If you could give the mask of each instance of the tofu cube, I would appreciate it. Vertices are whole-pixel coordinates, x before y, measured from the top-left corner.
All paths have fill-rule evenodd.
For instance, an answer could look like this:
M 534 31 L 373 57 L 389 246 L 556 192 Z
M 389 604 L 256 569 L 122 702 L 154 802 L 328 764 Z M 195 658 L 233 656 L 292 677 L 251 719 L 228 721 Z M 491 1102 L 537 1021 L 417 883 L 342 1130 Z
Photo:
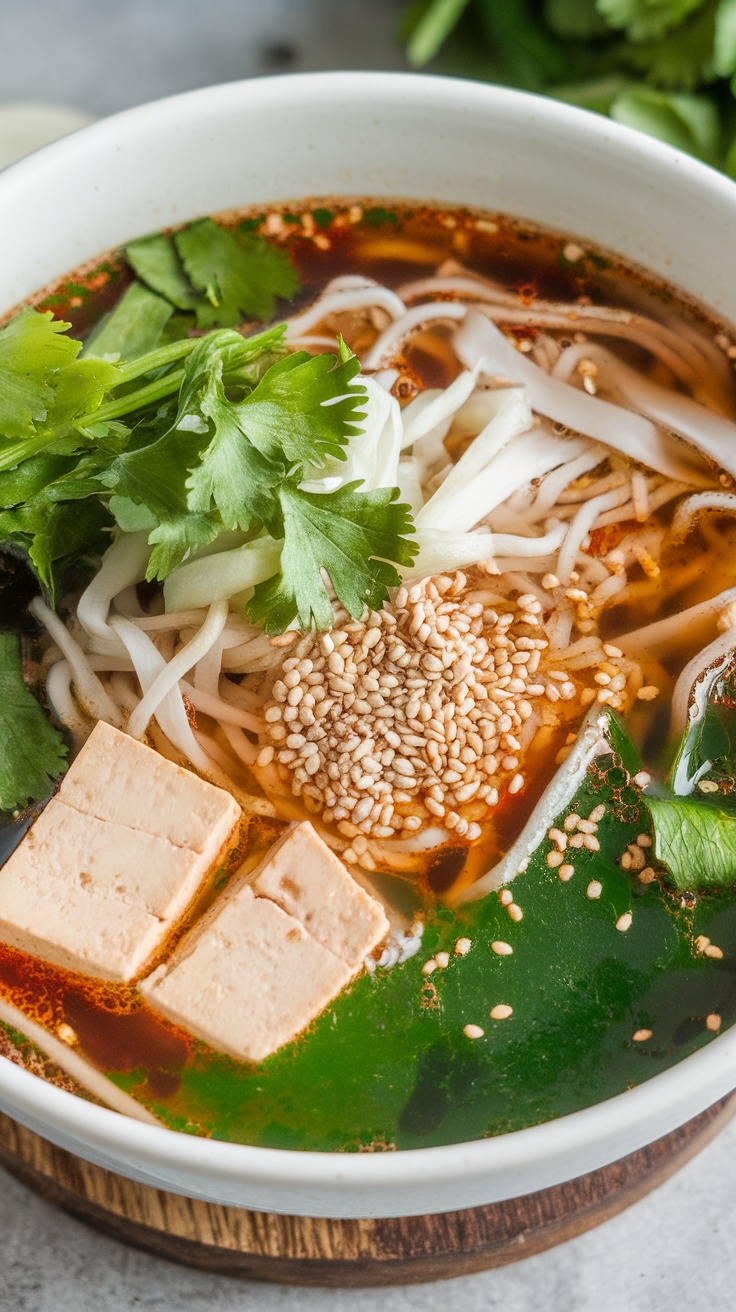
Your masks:
M 311 825 L 307 822 L 291 826 L 277 846 L 271 849 L 251 880 L 256 895 L 270 898 L 301 923 L 311 936 L 355 969 L 388 931 L 388 924 L 381 904 L 362 889 Z
M 337 995 L 355 974 L 367 953 L 386 935 L 389 926 L 381 905 L 361 889 L 308 823 L 292 826 L 252 875 L 242 877 L 224 892 L 181 942 L 170 958 L 138 986 L 149 1004 L 194 1035 L 241 1060 L 259 1062 L 299 1034 Z
M 61 787 L 0 872 L 0 940 L 60 967 L 112 981 L 128 982 L 144 971 L 206 883 L 207 877 L 233 838 L 241 810 L 232 797 L 107 724 L 99 723 L 62 782 Z
M 244 1061 L 259 1062 L 294 1037 L 338 994 L 354 973 L 347 964 L 316 942 L 297 921 L 268 899 L 257 897 L 245 881 L 232 893 L 226 892 L 195 927 L 171 957 L 138 986 L 152 1007 L 217 1049 Z

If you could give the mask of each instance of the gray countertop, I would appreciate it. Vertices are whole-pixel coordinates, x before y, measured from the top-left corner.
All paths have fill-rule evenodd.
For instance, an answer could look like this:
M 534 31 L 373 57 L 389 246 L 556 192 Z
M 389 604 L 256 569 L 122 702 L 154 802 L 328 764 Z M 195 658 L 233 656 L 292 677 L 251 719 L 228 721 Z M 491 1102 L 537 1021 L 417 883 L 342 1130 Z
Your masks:
M 390 1307 L 396 1312 L 440 1310 L 451 1300 L 465 1312 L 665 1312 L 730 1312 L 736 1305 L 736 1247 L 732 1240 L 736 1177 L 736 1126 L 735 1122 L 701 1155 L 653 1195 L 600 1228 L 557 1249 L 504 1269 L 446 1283 L 380 1291 L 320 1291 L 251 1284 L 186 1270 L 123 1247 L 63 1215 L 0 1171 L 0 1232 L 3 1236 L 0 1306 L 2 1312 L 226 1312 L 288 1312 L 295 1308 L 359 1312 Z M 403 68 L 405 63 L 394 34 L 402 0 L 109 0 L 2 0 L 0 7 L 0 103 L 43 102 L 72 107 L 90 115 L 101 115 L 150 99 L 210 83 L 275 72 L 336 68 Z

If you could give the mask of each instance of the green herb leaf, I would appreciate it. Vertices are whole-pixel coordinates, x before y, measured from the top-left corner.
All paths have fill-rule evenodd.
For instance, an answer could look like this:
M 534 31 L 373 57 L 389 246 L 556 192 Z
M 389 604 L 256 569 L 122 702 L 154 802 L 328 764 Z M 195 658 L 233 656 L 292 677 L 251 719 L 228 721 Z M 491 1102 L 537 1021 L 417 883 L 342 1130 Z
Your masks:
M 631 41 L 643 41 L 661 36 L 665 32 L 676 27 L 704 4 L 706 0 L 597 0 L 599 11 L 612 27 L 625 29 L 628 37 Z
M 147 569 L 146 578 L 149 582 L 155 579 L 162 581 L 192 553 L 201 550 L 212 542 L 220 530 L 219 524 L 203 515 L 196 515 L 191 512 L 164 520 L 150 533 L 149 542 L 154 546 Z
M 150 288 L 180 310 L 192 312 L 201 299 L 191 284 L 183 268 L 175 246 L 170 237 L 162 232 L 130 243 L 125 250 L 126 257 L 137 276 Z
M 658 861 L 665 865 L 676 888 L 680 892 L 700 890 L 715 887 L 726 887 L 736 884 L 736 815 L 696 799 L 646 797 L 653 824 L 654 853 Z
M 257 586 L 247 614 L 255 622 L 262 622 L 269 633 L 284 632 L 298 615 L 302 628 L 328 629 L 333 625 L 333 610 L 320 571 L 326 570 L 338 599 L 353 618 L 360 618 L 366 609 L 380 609 L 389 594 L 389 588 L 400 584 L 400 576 L 391 561 L 404 565 L 410 564 L 418 548 L 409 536 L 413 528 L 408 505 L 397 504 L 398 488 L 359 492 L 355 482 L 328 494 L 307 493 L 288 483 L 280 488 L 279 497 L 283 519 L 284 544 L 279 575 Z
M 171 302 L 158 295 L 140 282 L 135 281 L 130 285 L 111 313 L 101 320 L 87 337 L 84 344 L 84 355 L 112 359 L 129 360 L 145 354 L 155 348 L 160 342 L 163 332 L 173 313 Z
M 714 38 L 716 30 L 717 0 L 711 1 L 683 24 L 656 41 L 622 44 L 619 50 L 620 61 L 636 72 L 643 73 L 651 84 L 672 91 L 693 91 L 705 82 L 712 81 L 715 75 L 714 60 Z
M 730 77 L 736 70 L 736 0 L 720 0 L 715 17 L 715 27 L 713 53 L 713 63 L 716 74 L 723 77 Z
M 432 59 L 455 26 L 470 0 L 432 0 L 414 24 L 407 48 L 409 59 L 414 66 L 420 67 Z
M 344 448 L 349 438 L 360 432 L 360 421 L 365 417 L 366 389 L 362 384 L 351 385 L 361 366 L 354 355 L 338 364 L 331 354 L 312 356 L 305 352 L 296 352 L 271 367 L 251 394 L 236 408 L 240 424 L 252 443 L 266 457 L 315 468 L 323 467 L 329 458 L 345 459 Z
M 595 0 L 545 0 L 544 17 L 547 23 L 559 37 L 589 40 L 607 35 L 611 30 L 599 10 Z
M 59 372 L 74 361 L 82 345 L 66 335 L 69 324 L 53 318 L 52 312 L 41 313 L 26 307 L 0 330 L 0 436 L 9 439 L 29 438 L 34 435 L 35 425 L 44 421 L 53 402 Z
M 265 321 L 273 316 L 277 297 L 292 299 L 299 287 L 298 276 L 287 255 L 258 236 L 239 234 L 224 229 L 207 217 L 175 233 L 173 240 L 185 271 L 194 287 L 203 295 L 195 304 L 198 327 L 203 328 L 235 326 L 245 318 L 253 318 Z
M 14 634 L 0 633 L 0 809 L 10 812 L 25 807 L 31 801 L 41 801 L 50 793 L 54 783 L 66 768 L 67 748 L 61 735 L 53 726 L 23 680 L 19 640 Z
M 666 93 L 649 87 L 642 86 L 626 90 L 616 98 L 611 108 L 611 117 L 624 124 L 646 132 L 674 146 L 709 162 L 714 160 L 720 142 L 720 126 L 714 102 L 706 96 L 698 95 Z

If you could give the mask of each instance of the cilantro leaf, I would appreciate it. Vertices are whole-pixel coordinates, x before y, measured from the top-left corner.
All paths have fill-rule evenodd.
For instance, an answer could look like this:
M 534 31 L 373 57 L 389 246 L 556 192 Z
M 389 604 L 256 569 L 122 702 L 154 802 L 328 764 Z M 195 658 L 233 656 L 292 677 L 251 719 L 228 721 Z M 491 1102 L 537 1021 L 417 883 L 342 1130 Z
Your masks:
M 54 319 L 50 311 L 43 314 L 26 307 L 0 330 L 0 436 L 9 439 L 29 438 L 35 434 L 34 425 L 44 421 L 54 400 L 54 391 L 59 371 L 74 361 L 81 344 L 66 335 L 69 324 Z
M 645 86 L 626 89 L 615 99 L 611 107 L 611 117 L 628 126 L 640 129 L 680 149 L 697 156 L 707 162 L 713 162 L 719 144 L 720 128 L 716 107 L 708 96 L 684 93 L 669 93 Z
M 390 587 L 399 585 L 401 579 L 392 561 L 406 566 L 412 562 L 417 546 L 407 535 L 413 530 L 409 507 L 396 502 L 398 488 L 359 492 L 355 482 L 327 494 L 308 493 L 287 482 L 279 489 L 284 541 L 279 575 L 257 586 L 247 609 L 250 620 L 263 624 L 269 634 L 284 632 L 298 615 L 302 628 L 328 629 L 333 625 L 333 610 L 321 573 L 324 568 L 341 603 L 353 618 L 360 618 L 366 609 L 379 609 L 388 597 Z
M 146 576 L 148 581 L 165 579 L 191 552 L 201 550 L 212 542 L 219 532 L 219 524 L 205 516 L 187 513 L 165 519 L 150 533 L 148 541 L 153 545 L 154 549 L 149 560 Z
M 354 355 L 339 364 L 331 354 L 312 356 L 305 352 L 296 352 L 271 367 L 251 394 L 236 407 L 240 424 L 252 443 L 266 457 L 277 459 L 283 454 L 287 461 L 305 466 L 322 467 L 329 458 L 345 459 L 344 447 L 350 437 L 360 432 L 360 421 L 365 417 L 366 389 L 362 384 L 350 385 L 361 369 Z
M 127 289 L 111 313 L 101 320 L 87 337 L 84 344 L 84 355 L 111 359 L 129 360 L 145 354 L 159 344 L 163 332 L 173 313 L 171 302 L 158 295 L 140 282 L 135 281 Z
M 715 75 L 714 64 L 714 39 L 716 30 L 717 0 L 712 0 L 687 21 L 658 40 L 623 44 L 620 49 L 620 59 L 634 71 L 643 73 L 652 85 L 675 91 L 692 91 L 705 82 L 712 81 Z M 724 35 L 724 58 L 726 49 L 726 41 Z
M 225 230 L 208 217 L 177 231 L 173 239 L 184 269 L 194 287 L 203 295 L 195 304 L 198 327 L 234 326 L 247 317 L 265 321 L 273 316 L 277 296 L 290 300 L 299 289 L 299 279 L 287 255 L 260 237 Z
M 40 801 L 48 795 L 54 783 L 66 768 L 67 748 L 61 735 L 48 720 L 42 708 L 23 681 L 19 640 L 14 634 L 0 633 L 0 808 L 10 812 L 26 806 L 31 801 Z
M 137 275 L 147 286 L 180 310 L 193 311 L 200 298 L 187 277 L 173 242 L 167 234 L 160 233 L 129 243 L 125 249 L 126 258 Z
M 661 36 L 664 32 L 676 27 L 704 4 L 706 0 L 597 0 L 599 11 L 612 27 L 625 29 L 628 38 L 632 41 L 643 41 Z
M 212 422 L 214 433 L 212 440 L 188 480 L 188 505 L 192 511 L 207 512 L 215 505 L 226 527 L 248 531 L 257 520 L 266 521 L 273 515 L 273 487 L 283 478 L 284 470 L 263 456 L 244 434 L 234 406 L 227 402 L 220 377 L 213 377 L 200 402 L 201 412 Z

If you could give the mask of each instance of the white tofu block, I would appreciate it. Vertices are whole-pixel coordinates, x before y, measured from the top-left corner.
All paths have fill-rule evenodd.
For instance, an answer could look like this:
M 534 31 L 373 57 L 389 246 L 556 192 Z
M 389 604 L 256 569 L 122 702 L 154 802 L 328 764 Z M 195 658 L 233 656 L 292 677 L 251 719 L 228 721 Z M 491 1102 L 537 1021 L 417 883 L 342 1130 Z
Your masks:
M 199 778 L 196 774 L 173 763 L 135 739 L 100 720 L 64 778 L 59 794 L 68 805 L 102 820 L 136 828 L 168 840 L 176 846 L 189 848 L 214 860 L 240 818 L 240 807 L 229 793 Z
M 211 1046 L 244 1061 L 259 1062 L 294 1037 L 334 999 L 355 972 L 311 937 L 300 923 L 268 899 L 255 896 L 247 881 L 225 892 L 183 940 L 170 958 L 138 986 L 151 1006 Z
M 301 923 L 312 937 L 356 970 L 364 958 L 387 934 L 389 925 L 381 904 L 361 888 L 311 825 L 306 822 L 291 827 L 277 845 L 271 849 L 251 880 L 254 891 L 260 896 L 268 897 Z
M 199 894 L 234 833 L 241 810 L 230 795 L 183 770 L 121 732 L 100 723 L 73 764 L 60 789 L 0 871 L 0 939 L 60 967 L 123 983 L 140 975 Z M 186 816 L 192 820 L 192 843 L 187 842 Z

